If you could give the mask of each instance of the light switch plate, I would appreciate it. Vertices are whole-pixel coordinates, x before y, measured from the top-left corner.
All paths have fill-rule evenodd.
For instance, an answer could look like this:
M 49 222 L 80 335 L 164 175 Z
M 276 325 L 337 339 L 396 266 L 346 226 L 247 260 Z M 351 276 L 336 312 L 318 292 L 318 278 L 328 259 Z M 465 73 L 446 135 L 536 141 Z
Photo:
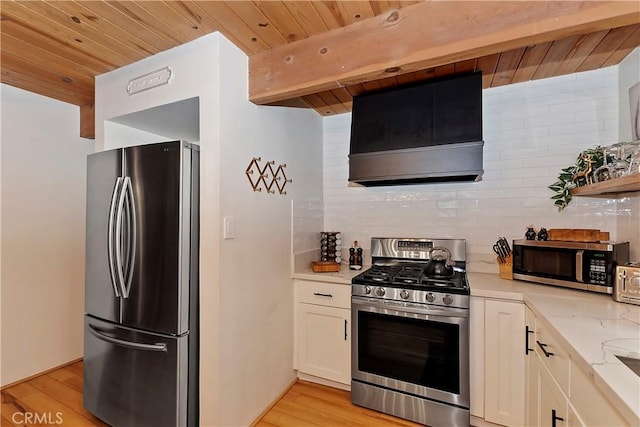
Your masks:
M 231 239 L 235 238 L 235 222 L 234 217 L 224 217 L 223 222 L 223 238 L 226 239 Z

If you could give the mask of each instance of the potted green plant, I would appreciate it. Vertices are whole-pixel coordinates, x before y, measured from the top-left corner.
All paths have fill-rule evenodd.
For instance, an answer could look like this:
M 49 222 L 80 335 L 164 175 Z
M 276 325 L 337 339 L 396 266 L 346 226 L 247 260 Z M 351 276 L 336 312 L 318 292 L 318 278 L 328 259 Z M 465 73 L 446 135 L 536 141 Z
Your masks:
M 604 156 L 602 147 L 598 146 L 582 151 L 578 156 L 574 164 L 562 169 L 558 177 L 556 182 L 548 186 L 555 194 L 550 198 L 554 201 L 554 205 L 561 211 L 568 205 L 572 198 L 571 191 L 574 188 L 586 185 L 593 183 L 594 172 L 604 163 Z

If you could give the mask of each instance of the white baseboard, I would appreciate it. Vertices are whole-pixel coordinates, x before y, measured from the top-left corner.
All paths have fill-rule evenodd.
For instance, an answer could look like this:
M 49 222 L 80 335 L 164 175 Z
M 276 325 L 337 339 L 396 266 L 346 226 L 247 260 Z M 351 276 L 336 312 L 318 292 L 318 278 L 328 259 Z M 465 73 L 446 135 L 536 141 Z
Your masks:
M 348 385 L 310 375 L 304 373 L 298 372 L 297 374 L 299 379 L 305 381 L 312 382 L 323 385 L 344 390 L 350 391 L 350 384 Z

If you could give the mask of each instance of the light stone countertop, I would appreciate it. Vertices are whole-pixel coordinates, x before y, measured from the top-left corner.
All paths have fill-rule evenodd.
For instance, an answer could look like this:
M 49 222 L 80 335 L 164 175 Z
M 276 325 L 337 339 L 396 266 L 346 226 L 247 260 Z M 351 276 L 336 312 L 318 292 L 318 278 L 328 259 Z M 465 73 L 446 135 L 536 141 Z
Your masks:
M 609 397 L 612 402 L 629 421 L 631 425 L 640 425 L 640 378 L 614 356 L 618 355 L 640 358 L 640 306 L 618 303 L 612 300 L 611 296 L 518 281 L 500 279 L 497 274 L 468 272 L 468 278 L 472 296 L 501 299 L 524 302 L 538 317 L 543 317 L 555 330 L 557 336 L 561 338 L 572 359 L 593 378 L 597 388 L 605 395 Z M 340 272 L 332 273 L 314 273 L 308 268 L 293 272 L 293 278 L 350 285 L 352 278 L 361 272 L 350 270 L 344 264 Z
M 294 279 L 298 279 L 342 284 L 351 285 L 351 279 L 370 267 L 371 266 L 365 266 L 360 270 L 350 270 L 347 264 L 342 264 L 340 272 L 328 272 L 316 273 L 311 270 L 310 265 L 296 270 L 292 276 Z

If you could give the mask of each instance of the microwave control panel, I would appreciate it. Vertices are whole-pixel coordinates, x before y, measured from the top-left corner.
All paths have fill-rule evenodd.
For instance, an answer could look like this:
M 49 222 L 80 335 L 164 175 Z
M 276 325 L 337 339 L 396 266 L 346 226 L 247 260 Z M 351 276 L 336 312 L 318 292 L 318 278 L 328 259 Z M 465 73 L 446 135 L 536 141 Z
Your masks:
M 607 258 L 605 253 L 599 252 L 593 252 L 591 256 L 588 261 L 588 283 L 595 284 L 604 285 L 608 284 L 607 276 L 609 272 L 607 270 Z

